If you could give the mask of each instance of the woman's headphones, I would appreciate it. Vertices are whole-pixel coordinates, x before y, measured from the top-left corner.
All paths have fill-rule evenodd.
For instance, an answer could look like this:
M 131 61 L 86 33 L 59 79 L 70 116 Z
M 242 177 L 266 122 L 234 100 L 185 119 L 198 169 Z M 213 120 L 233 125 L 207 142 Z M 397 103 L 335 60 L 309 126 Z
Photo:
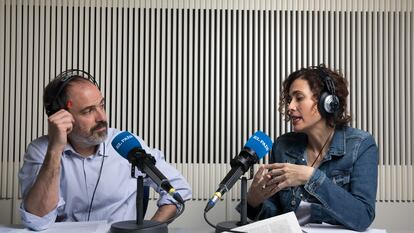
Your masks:
M 319 74 L 319 76 L 322 80 L 324 86 L 320 94 L 318 105 L 319 112 L 320 112 L 322 116 L 326 118 L 326 117 L 335 115 L 337 111 L 338 111 L 340 106 L 339 102 L 339 98 L 336 95 L 335 87 L 334 83 L 332 79 L 329 75 L 324 66 L 317 66 L 317 70 Z
M 45 109 L 48 116 L 52 115 L 61 109 L 66 108 L 66 104 L 63 98 L 62 93 L 69 82 L 70 82 L 76 78 L 83 78 L 89 81 L 99 88 L 99 86 L 93 76 L 87 72 L 82 70 L 76 69 L 72 69 L 61 72 L 51 83 L 47 84 L 49 85 L 45 88 L 44 99 Z

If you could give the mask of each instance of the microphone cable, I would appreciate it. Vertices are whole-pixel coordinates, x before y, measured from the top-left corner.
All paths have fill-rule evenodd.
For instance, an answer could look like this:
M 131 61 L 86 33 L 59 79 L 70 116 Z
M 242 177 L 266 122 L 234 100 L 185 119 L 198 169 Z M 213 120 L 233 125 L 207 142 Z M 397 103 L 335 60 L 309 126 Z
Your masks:
M 204 218 L 207 223 L 217 231 L 218 230 L 217 227 L 218 226 L 216 226 L 210 222 L 207 218 L 207 211 L 204 211 Z M 226 232 L 241 233 L 248 233 L 246 232 L 240 231 L 228 229 L 229 230 L 225 230 Z

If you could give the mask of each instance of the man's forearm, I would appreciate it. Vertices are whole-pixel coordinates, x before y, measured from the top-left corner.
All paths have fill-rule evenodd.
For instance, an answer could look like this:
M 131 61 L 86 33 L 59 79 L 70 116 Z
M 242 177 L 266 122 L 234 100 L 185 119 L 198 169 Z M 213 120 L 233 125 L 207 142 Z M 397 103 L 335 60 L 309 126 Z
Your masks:
M 44 162 L 40 170 L 35 182 L 24 201 L 25 210 L 30 213 L 42 217 L 47 214 L 51 211 L 57 206 L 58 200 L 60 172 L 60 153 L 47 152 Z
M 154 220 L 160 222 L 165 222 L 175 216 L 177 212 L 177 207 L 173 204 L 168 204 L 170 205 L 166 205 L 160 206 L 152 218 L 152 220 Z

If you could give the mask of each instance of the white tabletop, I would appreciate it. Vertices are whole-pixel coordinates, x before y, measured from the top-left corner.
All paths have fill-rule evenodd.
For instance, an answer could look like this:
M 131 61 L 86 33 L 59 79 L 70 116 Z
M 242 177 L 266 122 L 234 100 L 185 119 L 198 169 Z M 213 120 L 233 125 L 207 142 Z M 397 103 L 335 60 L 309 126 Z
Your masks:
M 56 223 L 50 226 L 47 230 L 41 231 L 41 233 L 109 233 L 110 228 L 111 224 L 106 223 L 106 221 L 97 221 L 93 222 L 68 222 Z M 204 233 L 213 233 L 214 229 L 210 227 L 196 228 L 185 228 L 169 227 L 168 229 L 169 233 L 191 233 L 195 232 Z M 21 233 L 34 232 L 25 228 L 21 225 L 0 225 L 0 233 Z
M 41 233 L 103 233 L 109 233 L 110 228 L 111 224 L 109 224 L 104 221 L 98 221 L 94 222 L 69 222 L 57 223 L 53 224 L 50 228 L 44 231 L 41 231 Z M 341 233 L 351 233 L 356 232 L 349 230 L 341 228 L 343 227 L 321 224 L 311 224 L 301 228 L 303 231 L 309 233 L 326 233 L 330 232 Z M 209 227 L 192 228 L 178 227 L 169 227 L 169 233 L 191 233 L 195 232 L 200 233 L 214 233 L 215 231 L 213 228 Z M 27 229 L 20 225 L 0 225 L 0 233 L 21 233 L 34 232 Z M 370 229 L 365 232 L 368 233 L 386 233 L 386 230 L 378 229 Z
M 339 226 L 335 226 L 327 224 L 307 224 L 306 226 L 302 227 L 301 227 L 303 232 L 310 233 L 327 233 L 331 232 L 340 233 L 353 233 L 357 231 L 355 231 L 350 230 L 342 228 L 344 227 Z M 386 233 L 386 230 L 382 229 L 369 229 L 364 232 L 366 233 Z

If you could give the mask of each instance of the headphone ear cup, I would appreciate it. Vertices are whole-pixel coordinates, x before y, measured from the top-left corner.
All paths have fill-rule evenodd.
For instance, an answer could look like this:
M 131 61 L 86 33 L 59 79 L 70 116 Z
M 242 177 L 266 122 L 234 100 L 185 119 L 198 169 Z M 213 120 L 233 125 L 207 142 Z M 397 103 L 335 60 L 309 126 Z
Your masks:
M 339 98 L 335 95 L 331 95 L 331 98 L 327 98 L 328 103 L 329 107 L 329 112 L 333 114 L 337 112 L 339 109 Z
M 325 117 L 329 114 L 326 108 L 326 100 L 329 95 L 330 97 L 330 94 L 326 92 L 322 92 L 319 99 L 318 106 L 319 111 L 322 116 Z
M 61 104 L 57 103 L 60 101 L 57 100 L 55 100 L 45 108 L 46 110 L 46 114 L 49 116 L 53 115 L 55 113 L 61 109 Z
M 339 107 L 339 100 L 337 96 L 336 95 L 332 95 L 327 92 L 323 92 L 320 97 L 319 103 L 318 104 L 318 108 L 322 116 L 326 117 L 330 114 L 333 114 L 338 111 Z

